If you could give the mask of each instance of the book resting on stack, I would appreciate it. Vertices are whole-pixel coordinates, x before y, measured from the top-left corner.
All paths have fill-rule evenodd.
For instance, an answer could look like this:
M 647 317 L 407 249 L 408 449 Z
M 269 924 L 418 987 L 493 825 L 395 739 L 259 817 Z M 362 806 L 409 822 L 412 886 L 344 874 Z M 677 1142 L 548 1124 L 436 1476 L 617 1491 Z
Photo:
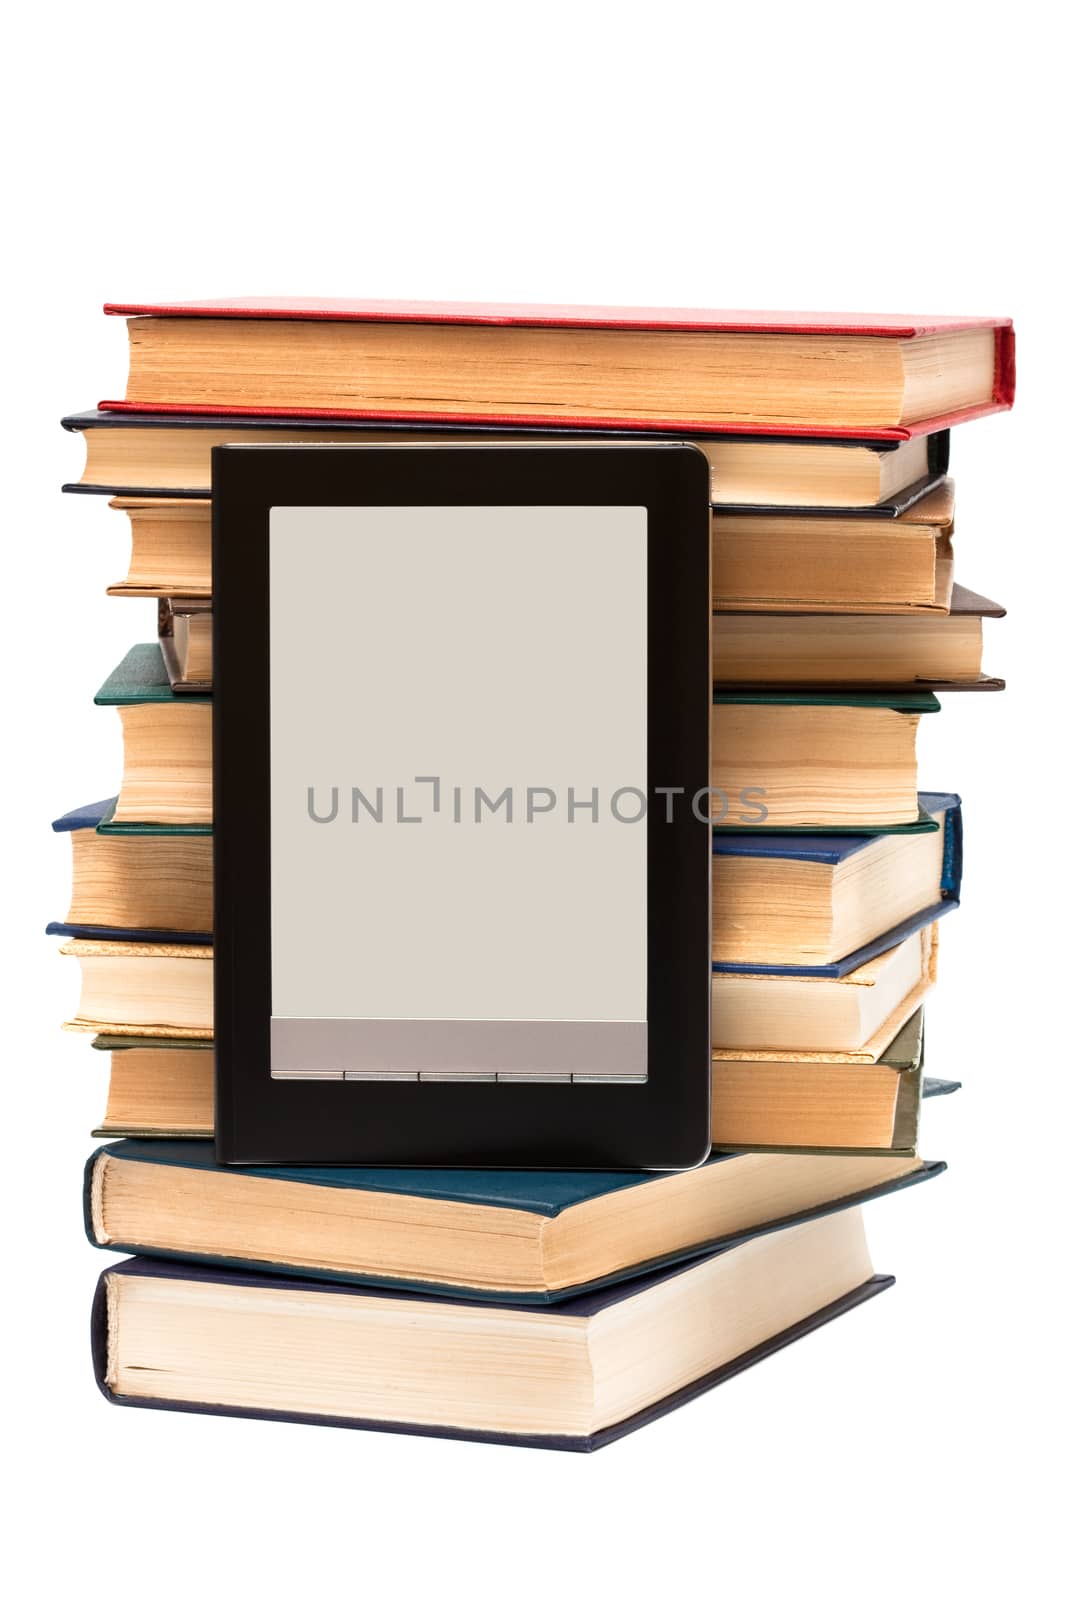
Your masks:
M 94 697 L 121 720 L 124 756 L 111 796 L 69 809 L 52 827 L 69 836 L 74 884 L 65 920 L 48 925 L 81 969 L 81 1000 L 66 1027 L 89 1037 L 110 1081 L 85 1176 L 85 1228 L 92 1244 L 130 1256 L 102 1273 L 91 1322 L 96 1379 L 112 1402 L 591 1450 L 691 1399 L 889 1286 L 868 1257 L 860 1205 L 938 1176 L 944 1164 L 918 1155 L 922 1103 L 959 1085 L 926 1072 L 925 1008 L 936 980 L 941 919 L 960 905 L 963 857 L 960 797 L 920 781 L 919 743 L 935 741 L 940 694 L 1003 688 L 983 663 L 983 623 L 1003 610 L 957 580 L 950 429 L 1013 403 L 1015 343 L 1008 320 L 399 303 L 252 300 L 106 307 L 127 320 L 131 369 L 126 396 L 63 419 L 87 447 L 77 493 L 102 494 L 128 519 L 132 555 L 108 594 L 151 602 L 151 642 L 135 642 Z M 227 444 L 364 446 L 642 441 L 667 437 L 697 445 L 710 465 L 712 756 L 707 802 L 715 880 L 711 946 L 711 1156 L 679 1172 L 228 1165 L 215 1160 L 212 448 Z

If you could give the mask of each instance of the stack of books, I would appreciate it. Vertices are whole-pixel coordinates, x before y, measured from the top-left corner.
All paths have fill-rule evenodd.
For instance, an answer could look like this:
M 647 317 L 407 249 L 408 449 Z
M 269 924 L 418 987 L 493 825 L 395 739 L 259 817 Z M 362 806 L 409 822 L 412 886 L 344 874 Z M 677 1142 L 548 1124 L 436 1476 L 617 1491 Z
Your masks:
M 929 1179 L 943 1168 L 916 1155 L 921 1099 L 957 1086 L 924 1074 L 923 1006 L 936 977 L 939 919 L 959 904 L 963 845 L 959 797 L 919 788 L 915 740 L 945 691 L 1003 688 L 982 669 L 982 621 L 1001 609 L 955 581 L 949 428 L 1012 403 L 1014 337 L 1007 321 L 408 304 L 252 301 L 106 308 L 129 319 L 128 396 L 63 421 L 86 442 L 85 472 L 71 492 L 106 494 L 131 525 L 130 570 L 107 592 L 154 602 L 157 639 L 134 646 L 95 696 L 122 719 L 125 763 L 117 796 L 71 811 L 53 825 L 72 839 L 74 884 L 62 949 L 82 966 L 81 1004 L 67 1027 L 87 1034 L 111 1065 L 106 1107 L 86 1174 L 85 1225 L 94 1244 L 134 1255 L 103 1274 L 93 1319 L 98 1381 L 115 1401 L 590 1449 L 684 1401 L 888 1285 L 868 1260 L 859 1202 Z M 213 1160 L 211 447 L 226 442 L 397 442 L 687 438 L 709 457 L 712 487 L 714 713 L 708 820 L 713 824 L 712 1157 L 700 1168 L 677 1174 L 219 1167 Z

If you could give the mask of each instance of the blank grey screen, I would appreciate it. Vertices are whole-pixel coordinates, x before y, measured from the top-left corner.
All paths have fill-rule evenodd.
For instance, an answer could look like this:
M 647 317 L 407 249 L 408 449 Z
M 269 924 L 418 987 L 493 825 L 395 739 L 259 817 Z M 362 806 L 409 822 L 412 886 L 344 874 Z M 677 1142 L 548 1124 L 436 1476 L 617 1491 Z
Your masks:
M 286 507 L 270 515 L 271 880 L 272 1072 L 326 1076 L 442 1070 L 541 1075 L 551 1055 L 561 1072 L 611 1075 L 615 1038 L 629 1041 L 615 1063 L 623 1077 L 643 1068 L 646 995 L 647 560 L 645 507 Z M 593 1023 L 635 1026 L 605 1030 L 532 1026 Z

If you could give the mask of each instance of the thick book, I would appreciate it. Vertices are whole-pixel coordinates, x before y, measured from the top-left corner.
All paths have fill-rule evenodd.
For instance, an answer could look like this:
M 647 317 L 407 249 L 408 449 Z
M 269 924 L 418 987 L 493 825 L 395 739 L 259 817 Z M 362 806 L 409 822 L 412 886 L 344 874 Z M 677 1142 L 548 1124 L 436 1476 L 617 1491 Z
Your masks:
M 921 717 L 941 710 L 934 694 L 919 692 L 788 689 L 783 687 L 773 690 L 715 689 L 713 696 L 713 748 L 708 817 L 721 832 L 812 832 L 863 833 L 927 829 L 933 825 L 918 801 L 916 739 Z
M 784 976 L 842 978 L 959 906 L 963 871 L 963 822 L 959 795 L 923 791 L 919 796 L 920 807 L 935 826 L 932 832 L 868 834 L 783 834 L 770 831 L 745 833 L 717 830 L 713 833 L 716 899 L 712 949 L 714 971 Z
M 918 1136 L 918 1100 L 922 1087 L 922 997 L 929 985 L 919 981 L 870 1036 L 855 1043 L 825 1035 L 818 1048 L 800 1049 L 793 1035 L 781 1041 L 714 1047 L 710 1066 L 713 1099 L 712 1140 L 716 1148 L 914 1152 Z M 111 1071 L 105 1118 L 95 1136 L 154 1139 L 212 1137 L 215 1130 L 214 1063 L 210 1033 L 199 1036 L 177 1029 L 137 1032 L 136 1021 L 128 1021 L 113 1034 L 97 1036 L 94 1045 L 111 1051 Z M 166 958 L 154 957 L 151 990 L 156 1008 L 166 980 L 158 970 Z M 740 1039 L 767 1040 L 767 1034 L 739 1029 Z M 67 1026 L 83 1032 L 104 1024 L 87 1020 Z M 117 1004 L 96 1006 L 97 1011 L 119 1014 Z M 152 1010 L 148 1016 L 167 1015 L 168 1010 Z
M 132 537 L 129 564 L 124 577 L 108 586 L 107 593 L 112 597 L 153 598 L 161 605 L 190 600 L 209 607 L 212 594 L 211 507 L 210 498 L 165 498 L 123 494 L 108 501 L 111 509 L 126 513 Z
M 1009 318 L 378 301 L 246 298 L 197 302 L 108 304 L 104 311 L 129 318 L 130 372 L 125 400 L 100 402 L 103 410 L 382 417 L 500 423 L 546 423 L 694 432 L 846 434 L 897 439 L 945 428 L 1011 405 L 1014 393 L 1014 332 Z
M 92 937 L 75 936 L 61 947 L 61 954 L 78 960 L 81 976 L 81 990 L 77 1014 L 63 1026 L 69 1031 L 189 1039 L 211 1039 L 213 1032 L 214 1004 L 214 953 L 211 945 L 189 940 L 163 942 L 118 939 L 97 934 Z
M 576 430 L 555 425 L 482 425 L 474 432 L 467 425 L 357 418 L 331 419 L 110 411 L 94 410 L 64 416 L 61 426 L 85 440 L 86 460 L 81 480 L 62 485 L 65 493 L 108 494 L 133 501 L 209 500 L 211 492 L 211 450 L 218 445 L 308 443 L 361 444 L 437 442 L 505 443 L 527 440 L 540 441 L 655 438 L 660 436 L 616 428 Z M 943 481 L 948 468 L 950 432 L 943 430 L 904 440 L 704 433 L 692 436 L 711 466 L 711 501 L 717 507 L 768 511 L 792 507 L 805 514 L 845 517 L 858 508 L 880 518 L 900 518 L 929 489 Z
M 100 1124 L 91 1131 L 94 1138 L 207 1139 L 214 1136 L 214 1055 L 211 1040 L 100 1033 L 91 1041 L 94 1051 L 108 1053 L 110 1067 L 106 1109 Z
M 684 1173 L 314 1167 L 258 1167 L 240 1170 L 216 1164 L 210 1144 L 197 1140 L 129 1140 L 98 1148 L 87 1162 L 84 1190 L 85 1224 L 90 1242 L 105 1249 L 486 1300 L 548 1304 L 924 1182 L 945 1168 L 906 1154 L 712 1154 L 702 1166 Z
M 98 1383 L 106 1398 L 121 1405 L 265 1418 L 584 1451 L 596 1449 L 686 1402 L 891 1285 L 892 1278 L 873 1274 L 859 1210 L 824 1218 L 720 1252 L 699 1262 L 550 1306 L 488 1305 L 140 1259 L 123 1262 L 102 1274 L 92 1313 L 93 1360 Z
M 122 784 L 108 825 L 112 827 L 130 824 L 208 828 L 212 820 L 212 721 L 210 697 L 204 694 L 175 695 L 159 642 L 134 646 L 97 692 L 94 703 L 119 709 L 123 730 L 124 762 Z
M 212 836 L 192 835 L 181 831 L 124 837 L 100 831 L 113 814 L 116 799 L 112 797 L 74 809 L 52 822 L 53 831 L 71 836 L 73 876 L 72 897 L 66 920 L 49 922 L 46 932 L 71 938 L 210 944 L 212 936 Z
M 946 477 L 887 520 L 879 507 L 834 512 L 796 507 L 725 507 L 715 512 L 712 523 L 713 562 L 712 601 L 715 612 L 767 612 L 872 615 L 937 615 L 950 610 L 954 575 L 953 538 L 955 510 L 955 483 Z
M 924 1019 L 921 1007 L 903 1026 L 873 1064 L 862 1053 L 717 1051 L 713 1060 L 713 1141 L 716 1149 L 818 1151 L 843 1153 L 916 1154 L 924 1075 Z
M 1004 607 L 957 583 L 953 588 L 947 613 L 917 610 L 905 615 L 828 614 L 824 611 L 782 613 L 781 609 L 730 611 L 717 615 L 713 629 L 713 678 L 718 685 L 759 690 L 782 685 L 826 689 L 832 693 L 848 686 L 872 690 L 967 691 L 1004 689 L 1004 681 L 982 671 L 983 619 L 1004 617 Z
M 704 820 L 732 830 L 865 832 L 933 827 L 919 805 L 915 743 L 920 718 L 941 709 L 933 693 L 729 691 L 714 693 L 711 791 L 702 800 L 693 796 Z M 119 709 L 124 733 L 124 769 L 120 793 L 109 826 L 179 825 L 206 828 L 212 824 L 212 712 L 210 695 L 174 693 L 159 643 L 136 644 L 99 689 L 94 703 Z
M 716 1052 L 841 1052 L 875 1061 L 906 1019 L 917 1010 L 936 980 L 939 924 L 935 921 L 851 970 L 819 975 L 806 968 L 792 972 L 758 971 L 742 963 L 713 974 L 713 1046 Z
M 954 485 L 943 478 L 925 492 L 863 508 L 817 508 L 794 505 L 717 507 L 712 523 L 714 608 L 875 612 L 947 611 L 952 597 Z M 206 498 L 166 498 L 127 494 L 110 500 L 111 508 L 126 514 L 131 530 L 129 570 L 106 591 L 116 597 L 210 601 L 213 586 L 211 551 L 211 500 Z M 778 446 L 796 457 L 803 446 Z M 856 455 L 858 446 L 842 453 Z
M 932 826 L 925 831 L 851 835 L 712 832 L 718 904 L 712 938 L 714 972 L 840 978 L 861 967 L 959 905 L 963 860 L 962 810 L 958 795 L 922 792 L 918 800 Z M 177 828 L 115 835 L 106 831 L 116 803 L 110 798 L 76 809 L 53 822 L 54 830 L 71 835 L 74 852 L 74 888 L 67 919 L 50 923 L 47 932 L 73 938 L 172 944 L 211 944 L 213 867 L 211 836 Z

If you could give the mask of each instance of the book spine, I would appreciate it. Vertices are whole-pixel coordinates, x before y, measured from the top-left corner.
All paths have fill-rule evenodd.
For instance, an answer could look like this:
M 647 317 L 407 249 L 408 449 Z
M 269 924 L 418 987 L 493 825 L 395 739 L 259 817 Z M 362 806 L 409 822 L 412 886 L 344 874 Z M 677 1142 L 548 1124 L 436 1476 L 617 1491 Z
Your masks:
M 995 338 L 993 403 L 1002 406 L 1011 406 L 1014 400 L 1016 383 L 1015 334 L 1013 326 L 997 328 Z
M 97 1239 L 93 1219 L 93 1188 L 96 1165 L 100 1156 L 108 1152 L 108 1147 L 104 1146 L 95 1150 L 89 1157 L 85 1165 L 83 1175 L 82 1196 L 83 1224 L 87 1239 L 95 1248 L 109 1248 L 108 1243 Z
M 949 464 L 951 432 L 947 429 L 942 429 L 928 436 L 928 472 L 933 479 L 940 479 L 947 475 Z
M 963 865 L 963 830 L 962 807 L 956 804 L 945 812 L 943 828 L 944 839 L 941 890 L 944 898 L 958 902 L 961 889 Z
M 107 1281 L 111 1268 L 100 1274 L 94 1294 L 90 1319 L 90 1346 L 94 1377 L 98 1387 L 105 1398 L 113 1402 L 115 1398 L 107 1383 L 108 1340 Z

